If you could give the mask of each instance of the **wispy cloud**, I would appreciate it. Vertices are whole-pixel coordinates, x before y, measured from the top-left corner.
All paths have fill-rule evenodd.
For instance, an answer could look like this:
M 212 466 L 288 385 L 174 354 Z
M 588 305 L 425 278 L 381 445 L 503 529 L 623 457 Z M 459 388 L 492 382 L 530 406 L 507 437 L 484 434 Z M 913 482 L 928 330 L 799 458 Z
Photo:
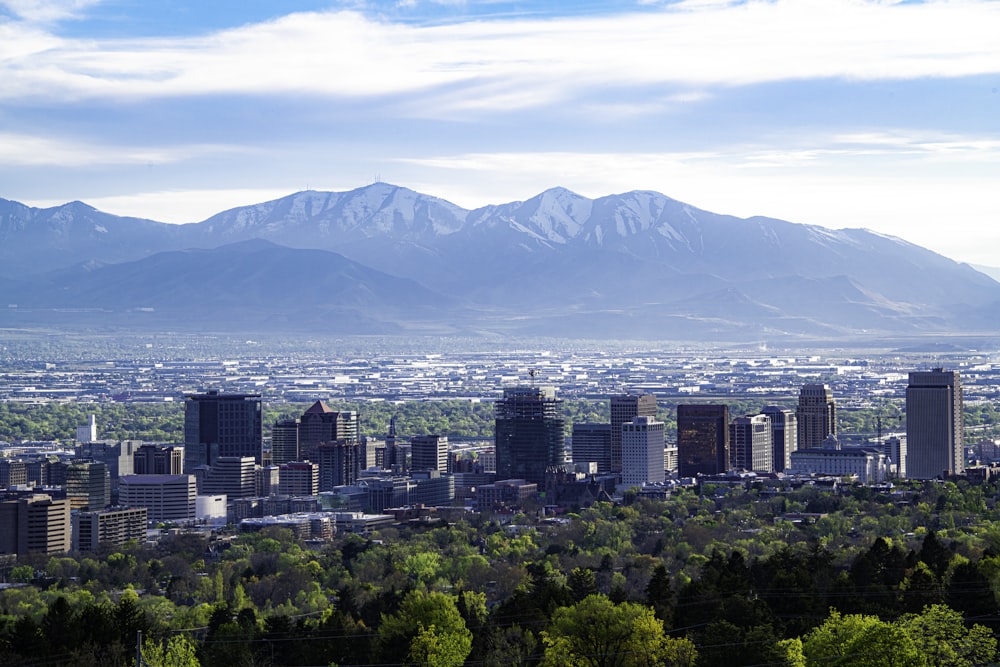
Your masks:
M 293 14 L 276 20 L 195 38 L 97 41 L 57 40 L 41 32 L 20 41 L 19 46 L 0 45 L 0 100 L 33 96 L 141 98 L 229 93 L 264 94 L 288 93 L 340 96 L 440 95 L 441 111 L 541 106 L 564 102 L 607 86 L 679 85 L 693 89 L 811 78 L 894 79 L 967 76 L 1000 71 L 1000 46 L 995 27 L 1000 24 L 1000 3 L 969 0 L 937 1 L 900 5 L 876 1 L 778 0 L 773 2 L 669 4 L 659 11 L 576 18 L 482 20 L 425 26 L 387 23 L 350 11 Z
M 254 149 L 225 145 L 148 146 L 144 147 L 107 145 L 69 139 L 0 132 L 0 160 L 4 165 L 74 167 L 143 164 L 154 165 L 167 164 L 209 155 L 248 153 Z
M 0 7 L 23 20 L 31 22 L 50 22 L 79 16 L 89 7 L 98 4 L 102 0 L 0 0 Z

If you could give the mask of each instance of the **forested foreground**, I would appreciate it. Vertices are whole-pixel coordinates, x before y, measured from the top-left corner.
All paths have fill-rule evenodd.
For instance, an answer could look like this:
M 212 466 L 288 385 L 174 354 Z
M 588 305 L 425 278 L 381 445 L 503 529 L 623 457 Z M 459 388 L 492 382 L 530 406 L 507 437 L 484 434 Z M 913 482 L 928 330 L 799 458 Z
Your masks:
M 94 554 L 23 558 L 3 571 L 7 579 L 28 584 L 0 591 L 0 665 L 124 665 L 133 663 L 137 630 L 145 637 L 144 657 L 150 665 L 541 665 L 545 666 L 762 665 L 986 665 L 996 658 L 995 634 L 1000 628 L 1000 531 L 995 527 L 997 487 L 962 483 L 929 484 L 891 495 L 858 487 L 840 495 L 809 488 L 779 495 L 760 489 L 686 491 L 666 501 L 636 500 L 621 508 L 604 503 L 553 519 L 539 519 L 536 508 L 527 507 L 509 523 L 477 514 L 435 527 L 387 529 L 368 537 L 346 535 L 317 547 L 297 542 L 287 529 L 217 538 L 183 534 L 167 537 L 156 547 L 133 546 Z M 788 512 L 812 513 L 807 524 L 792 524 Z

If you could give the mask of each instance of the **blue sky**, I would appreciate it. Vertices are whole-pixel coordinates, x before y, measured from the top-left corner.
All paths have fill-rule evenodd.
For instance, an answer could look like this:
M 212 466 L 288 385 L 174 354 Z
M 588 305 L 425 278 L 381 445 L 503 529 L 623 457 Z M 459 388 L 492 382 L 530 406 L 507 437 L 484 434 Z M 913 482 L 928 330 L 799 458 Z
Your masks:
M 863 227 L 907 239 L 958 260 L 1000 266 L 1000 3 L 996 0 L 850 0 L 531 2 L 456 0 L 382 2 L 93 0 L 0 0 L 0 196 L 43 207 L 78 199 L 110 212 L 172 222 L 195 222 L 225 208 L 262 201 L 304 189 L 347 190 L 381 179 L 469 207 L 525 199 L 558 184 L 590 197 L 650 188 L 703 209 L 742 216 L 763 215 L 834 228 Z

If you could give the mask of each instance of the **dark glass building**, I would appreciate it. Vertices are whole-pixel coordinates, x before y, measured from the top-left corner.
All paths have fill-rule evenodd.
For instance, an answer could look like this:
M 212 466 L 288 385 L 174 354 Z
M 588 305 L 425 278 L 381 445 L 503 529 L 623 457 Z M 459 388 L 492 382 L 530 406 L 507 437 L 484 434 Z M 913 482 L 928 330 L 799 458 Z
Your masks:
M 314 460 L 315 451 L 321 444 L 333 442 L 341 442 L 356 444 L 360 441 L 358 413 L 354 411 L 334 411 L 322 401 L 317 401 L 305 411 L 299 420 L 298 431 L 298 460 Z
M 185 471 L 191 473 L 196 467 L 204 465 L 212 466 L 219 457 L 253 457 L 257 464 L 262 464 L 263 448 L 263 421 L 262 400 L 260 394 L 223 394 L 215 390 L 202 394 L 185 396 L 185 422 L 184 426 L 185 446 Z
M 907 477 L 914 479 L 934 479 L 963 473 L 965 468 L 963 390 L 959 372 L 937 368 L 930 371 L 910 372 L 906 394 L 906 428 L 907 436 L 905 468 Z
M 699 474 L 708 475 L 720 474 L 727 471 L 730 457 L 729 446 L 729 423 L 728 406 L 719 404 L 679 404 L 677 408 L 677 420 L 678 476 L 683 477 L 693 477 Z
M 517 386 L 504 389 L 503 397 L 495 403 L 495 436 L 498 480 L 523 479 L 543 486 L 546 468 L 566 464 L 565 420 L 559 413 L 560 400 L 556 398 L 554 387 Z
M 572 427 L 571 449 L 572 461 L 576 463 L 596 463 L 598 473 L 605 474 L 611 471 L 612 428 L 610 423 L 574 423 Z

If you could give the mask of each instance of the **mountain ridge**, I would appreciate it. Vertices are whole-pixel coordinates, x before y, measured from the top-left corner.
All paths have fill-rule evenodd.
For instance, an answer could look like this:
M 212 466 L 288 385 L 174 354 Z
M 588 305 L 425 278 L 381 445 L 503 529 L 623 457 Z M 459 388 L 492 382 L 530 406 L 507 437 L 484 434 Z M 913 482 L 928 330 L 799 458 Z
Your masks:
M 997 323 L 1000 283 L 973 268 L 896 237 L 856 228 L 831 229 L 759 216 L 744 219 L 705 211 L 652 190 L 638 190 L 591 199 L 558 186 L 528 199 L 467 210 L 445 200 L 382 182 L 343 192 L 303 191 L 255 205 L 227 209 L 200 222 L 175 225 L 105 214 L 79 201 L 43 210 L 0 199 L 0 278 L 17 279 L 18 289 L 0 285 L 12 303 L 21 293 L 43 303 L 47 293 L 28 289 L 33 277 L 91 262 L 91 274 L 117 275 L 105 265 L 145 261 L 149 276 L 162 271 L 151 259 L 157 252 L 222 248 L 257 239 L 276 244 L 266 252 L 283 254 L 287 274 L 308 283 L 308 276 L 293 268 L 297 263 L 331 279 L 308 251 L 325 251 L 377 273 L 349 272 L 335 275 L 346 291 L 369 295 L 351 304 L 359 310 L 382 308 L 396 278 L 413 281 L 428 292 L 410 302 L 444 331 L 461 319 L 478 329 L 485 323 L 504 330 L 542 330 L 548 324 L 585 337 L 587 328 L 613 332 L 615 316 L 650 320 L 641 328 L 674 336 L 688 325 L 692 335 L 727 336 L 727 322 L 741 335 L 799 336 L 885 332 L 954 331 L 967 321 L 985 329 Z M 241 290 L 268 293 L 275 284 L 293 291 L 293 283 L 242 265 Z M 208 282 L 210 275 L 173 258 L 175 269 Z M 382 318 L 405 328 L 406 308 Z M 215 263 L 234 261 L 232 248 L 212 256 Z M 140 273 L 127 279 L 138 286 L 144 283 Z M 91 279 L 76 277 L 81 289 Z M 160 293 L 151 283 L 147 293 Z

